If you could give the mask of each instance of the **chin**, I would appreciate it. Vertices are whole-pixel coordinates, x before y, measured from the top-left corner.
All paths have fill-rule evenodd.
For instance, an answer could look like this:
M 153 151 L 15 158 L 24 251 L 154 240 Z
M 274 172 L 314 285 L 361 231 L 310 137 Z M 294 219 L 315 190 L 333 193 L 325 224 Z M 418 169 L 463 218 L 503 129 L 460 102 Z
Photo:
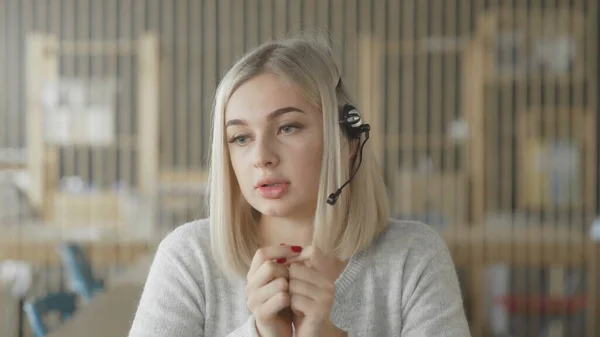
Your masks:
M 274 200 L 267 200 L 269 201 L 256 203 L 255 204 L 254 208 L 263 215 L 271 217 L 283 217 L 290 216 L 292 212 L 290 211 L 295 207 L 291 207 L 291 205 L 287 205 L 283 203 L 277 202 Z
M 277 199 L 265 200 L 256 200 L 251 204 L 257 211 L 263 215 L 270 217 L 290 218 L 295 217 L 303 217 L 307 214 L 312 213 L 313 215 L 316 209 L 307 205 L 303 203 L 292 202 L 291 200 Z

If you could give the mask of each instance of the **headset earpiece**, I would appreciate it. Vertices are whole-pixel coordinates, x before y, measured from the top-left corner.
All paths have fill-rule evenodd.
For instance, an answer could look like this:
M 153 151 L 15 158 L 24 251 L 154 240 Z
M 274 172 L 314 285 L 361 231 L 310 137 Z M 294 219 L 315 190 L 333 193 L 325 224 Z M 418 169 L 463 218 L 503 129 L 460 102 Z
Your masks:
M 340 123 L 342 127 L 350 139 L 359 139 L 362 133 L 366 133 L 368 139 L 370 128 L 370 124 L 363 124 L 362 118 L 357 108 L 349 104 L 345 104 L 342 108 L 340 112 Z
M 360 155 L 359 162 L 348 180 L 337 190 L 329 195 L 327 202 L 328 204 L 333 205 L 336 203 L 344 187 L 348 185 L 355 175 L 362 162 L 362 154 L 364 146 L 369 137 L 370 125 L 362 122 L 362 118 L 357 108 L 349 104 L 345 104 L 340 111 L 340 125 L 347 136 L 351 139 L 360 139 L 362 133 L 365 133 L 365 138 L 360 147 Z

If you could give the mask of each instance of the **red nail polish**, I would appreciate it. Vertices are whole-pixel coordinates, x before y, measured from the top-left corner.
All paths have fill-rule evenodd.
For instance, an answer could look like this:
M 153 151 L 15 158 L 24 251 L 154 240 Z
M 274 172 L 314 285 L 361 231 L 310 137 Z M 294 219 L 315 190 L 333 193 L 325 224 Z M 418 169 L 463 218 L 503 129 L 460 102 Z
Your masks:
M 280 264 L 284 263 L 286 262 L 286 258 L 279 258 L 281 259 L 277 259 L 276 262 Z
M 302 252 L 302 247 L 300 246 L 291 246 L 291 250 L 294 252 L 298 252 L 296 253 Z

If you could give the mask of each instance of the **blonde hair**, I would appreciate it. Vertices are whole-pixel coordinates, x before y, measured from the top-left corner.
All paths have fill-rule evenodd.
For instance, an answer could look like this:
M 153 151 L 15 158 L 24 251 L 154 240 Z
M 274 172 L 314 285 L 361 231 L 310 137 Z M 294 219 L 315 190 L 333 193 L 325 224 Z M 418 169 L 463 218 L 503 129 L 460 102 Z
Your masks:
M 370 244 L 387 226 L 389 214 L 388 198 L 381 170 L 368 141 L 364 146 L 362 164 L 351 182 L 344 190 L 334 206 L 326 204 L 327 197 L 349 178 L 352 169 L 351 150 L 360 148 L 350 146 L 350 141 L 343 133 L 339 124 L 339 112 L 343 105 L 351 103 L 348 92 L 342 81 L 332 56 L 331 48 L 321 35 L 301 35 L 277 41 L 268 42 L 247 53 L 228 71 L 217 88 L 213 108 L 213 130 L 211 136 L 211 157 L 209 175 L 209 194 L 208 203 L 211 243 L 214 258 L 228 275 L 239 276 L 246 274 L 254 254 L 259 245 L 257 225 L 259 216 L 242 195 L 230 162 L 225 132 L 225 112 L 228 101 L 237 88 L 253 77 L 268 72 L 278 75 L 283 81 L 300 88 L 307 100 L 320 107 L 323 115 L 323 152 L 318 198 L 315 215 L 313 243 L 326 254 L 333 255 L 343 260 L 347 260 Z

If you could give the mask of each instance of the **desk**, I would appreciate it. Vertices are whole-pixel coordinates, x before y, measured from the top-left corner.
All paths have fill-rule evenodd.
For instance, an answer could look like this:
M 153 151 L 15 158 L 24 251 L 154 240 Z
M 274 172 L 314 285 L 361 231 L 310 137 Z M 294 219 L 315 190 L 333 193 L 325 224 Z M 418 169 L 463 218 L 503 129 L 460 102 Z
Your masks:
M 550 267 L 575 267 L 585 269 L 588 274 L 587 284 L 588 290 L 587 309 L 588 318 L 596 317 L 598 310 L 598 259 L 600 259 L 600 243 L 592 241 L 584 230 L 580 228 L 541 224 L 539 225 L 517 226 L 504 225 L 496 226 L 452 226 L 445 229 L 441 232 L 450 250 L 457 267 L 462 269 L 466 272 L 468 281 L 468 306 L 471 310 L 471 324 L 474 336 L 480 336 L 485 334 L 484 281 L 484 273 L 487 266 L 500 263 L 513 266 L 535 267 L 539 268 Z M 589 336 L 596 336 L 597 326 L 596 319 L 587 319 L 587 330 Z
M 48 335 L 48 337 L 79 337 L 83 336 L 90 337 L 127 336 L 132 323 L 143 288 L 142 284 L 128 283 L 130 284 L 121 284 L 105 292 L 98 295 L 84 307 L 80 307 L 75 315 L 63 325 Z

